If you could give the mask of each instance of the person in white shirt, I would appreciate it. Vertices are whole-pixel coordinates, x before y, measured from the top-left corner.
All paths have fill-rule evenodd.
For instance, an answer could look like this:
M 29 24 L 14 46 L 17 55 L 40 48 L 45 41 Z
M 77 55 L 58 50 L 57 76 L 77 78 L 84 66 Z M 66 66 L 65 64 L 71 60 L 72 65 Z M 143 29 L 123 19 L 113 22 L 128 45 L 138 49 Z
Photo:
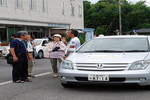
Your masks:
M 34 58 L 33 56 L 34 50 L 33 47 L 34 49 L 34 47 L 32 43 L 31 44 L 31 40 L 32 40 L 30 35 L 28 35 L 27 40 L 27 50 L 29 55 L 31 59 L 28 59 L 28 77 L 30 77 L 34 78 L 36 76 L 32 75 L 33 64 Z
M 66 51 L 65 52 L 65 56 L 63 57 L 64 59 L 71 53 L 67 51 L 69 48 L 73 48 L 77 49 L 81 44 L 79 38 L 77 37 L 78 35 L 78 31 L 73 29 L 71 29 L 67 31 L 67 37 L 71 38 L 71 39 L 68 44 L 67 47 Z

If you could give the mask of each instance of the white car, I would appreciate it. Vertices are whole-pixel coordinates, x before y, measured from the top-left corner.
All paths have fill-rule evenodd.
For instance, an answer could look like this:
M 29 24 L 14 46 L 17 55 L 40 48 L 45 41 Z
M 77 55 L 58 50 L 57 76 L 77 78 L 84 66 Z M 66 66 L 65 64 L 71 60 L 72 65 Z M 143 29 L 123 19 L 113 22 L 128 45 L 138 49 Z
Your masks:
M 1 45 L 0 48 L 0 54 L 2 54 L 3 47 Z
M 2 56 L 6 57 L 9 52 L 10 46 L 3 46 L 2 52 Z
M 34 42 L 36 45 L 35 50 L 36 48 L 36 52 L 35 55 L 36 53 L 36 58 L 40 58 L 40 59 L 44 57 L 44 53 L 46 52 L 46 44 L 48 43 L 48 39 L 35 39 Z M 10 46 L 3 46 L 2 55 L 2 56 L 6 57 L 9 52 Z
M 3 50 L 3 46 L 0 46 L 0 55 L 1 55 Z
M 78 49 L 76 50 L 65 59 L 58 68 L 59 70 L 59 77 L 61 81 L 62 86 L 67 87 L 69 87 L 73 85 L 82 84 L 110 84 L 116 85 L 121 84 L 130 84 L 134 85 L 136 84 L 142 86 L 148 86 L 146 87 L 150 89 L 150 37 L 148 36 L 138 36 L 132 35 L 134 36 L 107 36 L 97 37 L 92 39 L 84 44 Z
M 47 40 L 49 39 L 36 39 L 33 41 L 36 45 L 35 50 L 36 48 L 36 55 L 37 53 L 36 57 L 41 59 L 42 58 L 44 57 L 44 53 L 46 52 L 46 48 L 48 48 L 46 46 L 49 41 Z

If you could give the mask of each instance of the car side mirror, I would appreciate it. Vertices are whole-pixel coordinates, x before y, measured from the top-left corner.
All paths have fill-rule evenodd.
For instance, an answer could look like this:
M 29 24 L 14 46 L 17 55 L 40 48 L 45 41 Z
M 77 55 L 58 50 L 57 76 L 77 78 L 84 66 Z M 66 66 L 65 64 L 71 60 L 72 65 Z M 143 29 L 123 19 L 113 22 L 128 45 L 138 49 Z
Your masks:
M 67 51 L 72 53 L 73 52 L 75 51 L 75 48 L 69 48 Z

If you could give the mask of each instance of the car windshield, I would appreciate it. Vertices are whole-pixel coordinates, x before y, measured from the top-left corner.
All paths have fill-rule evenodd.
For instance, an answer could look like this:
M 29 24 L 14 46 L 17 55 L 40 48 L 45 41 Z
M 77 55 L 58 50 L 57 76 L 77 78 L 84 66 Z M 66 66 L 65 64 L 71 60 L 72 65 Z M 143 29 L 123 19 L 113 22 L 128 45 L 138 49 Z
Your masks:
M 91 40 L 85 44 L 79 49 L 78 48 L 77 52 L 82 52 L 86 53 L 91 52 L 147 52 L 149 50 L 148 41 L 146 38 L 96 38 Z
M 36 45 L 40 45 L 42 40 L 36 40 L 35 38 L 34 42 Z

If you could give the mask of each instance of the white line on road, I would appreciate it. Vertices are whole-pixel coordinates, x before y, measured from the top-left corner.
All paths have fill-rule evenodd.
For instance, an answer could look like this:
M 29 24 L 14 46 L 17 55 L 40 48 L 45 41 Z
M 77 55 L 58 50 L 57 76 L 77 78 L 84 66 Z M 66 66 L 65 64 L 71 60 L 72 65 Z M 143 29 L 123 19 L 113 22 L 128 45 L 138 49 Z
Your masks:
M 1 85 L 5 85 L 11 83 L 12 83 L 12 81 L 8 81 L 6 82 L 0 83 L 0 87 Z
M 50 74 L 53 72 L 48 72 L 44 73 L 35 75 L 35 77 L 38 77 Z M 4 82 L 0 83 L 0 86 L 12 83 L 12 81 L 6 81 L 8 82 Z
M 50 74 L 53 72 L 45 72 L 47 73 L 44 73 L 40 74 L 34 76 L 37 77 L 38 77 Z

